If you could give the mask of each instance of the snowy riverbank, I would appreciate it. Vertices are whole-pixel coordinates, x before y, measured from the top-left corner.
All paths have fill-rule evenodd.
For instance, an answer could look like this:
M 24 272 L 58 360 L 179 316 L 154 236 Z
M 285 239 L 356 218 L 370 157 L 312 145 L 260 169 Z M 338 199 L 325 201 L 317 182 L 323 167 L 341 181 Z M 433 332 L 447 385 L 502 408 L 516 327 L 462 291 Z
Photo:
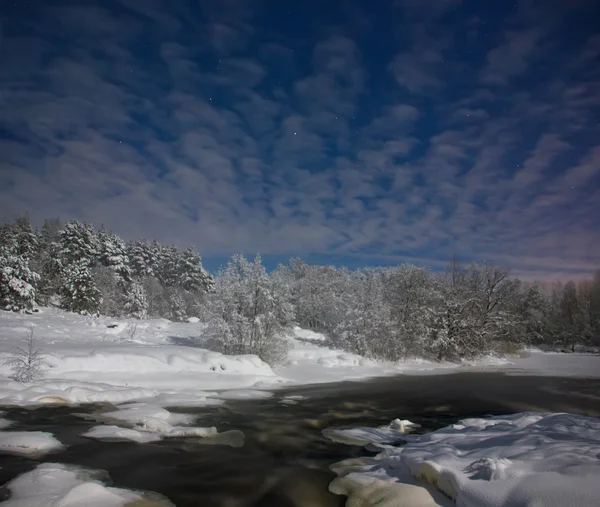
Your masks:
M 120 403 L 150 399 L 161 406 L 176 405 L 199 406 L 213 404 L 225 399 L 268 396 L 268 391 L 284 386 L 352 380 L 405 373 L 428 374 L 456 371 L 487 370 L 537 374 L 596 376 L 600 374 L 600 356 L 555 354 L 532 351 L 525 357 L 508 360 L 490 357 L 474 363 L 434 363 L 416 359 L 405 363 L 379 363 L 360 356 L 329 348 L 323 335 L 296 328 L 289 337 L 291 347 L 285 362 L 272 368 L 255 356 L 227 356 L 206 349 L 203 337 L 204 325 L 196 319 L 185 323 L 176 323 L 163 319 L 141 321 L 86 317 L 54 309 L 46 308 L 33 315 L 0 312 L 0 359 L 5 359 L 16 346 L 23 346 L 32 327 L 38 347 L 42 350 L 46 368 L 43 380 L 35 384 L 20 384 L 9 379 L 10 367 L 0 365 L 0 404 L 71 403 L 103 402 Z
M 421 436 L 403 433 L 404 426 L 395 424 L 385 428 L 367 428 L 333 431 L 325 434 L 334 440 L 365 445 L 381 450 L 378 456 L 346 460 L 331 467 L 339 476 L 330 486 L 331 492 L 349 495 L 348 505 L 387 507 L 456 505 L 464 507 L 533 507 L 539 505 L 546 507 L 596 507 L 600 493 L 600 419 L 568 414 L 521 413 L 508 416 L 466 419 L 450 426 Z M 408 442 L 402 447 L 393 446 L 401 441 Z

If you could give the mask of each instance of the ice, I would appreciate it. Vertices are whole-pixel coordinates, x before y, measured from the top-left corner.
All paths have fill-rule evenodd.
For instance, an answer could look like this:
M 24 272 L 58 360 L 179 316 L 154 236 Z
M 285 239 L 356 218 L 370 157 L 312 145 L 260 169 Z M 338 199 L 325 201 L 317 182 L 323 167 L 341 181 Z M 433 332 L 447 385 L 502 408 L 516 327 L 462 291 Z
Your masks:
M 389 484 L 410 484 L 438 490 L 461 507 L 566 507 L 571 506 L 586 507 L 597 506 L 600 495 L 600 419 L 567 414 L 522 413 L 508 416 L 466 419 L 456 424 L 422 436 L 413 436 L 404 447 L 394 448 L 389 446 L 376 457 L 350 460 L 336 464 L 332 468 L 340 477 L 333 482 L 331 488 L 335 493 L 350 492 L 351 497 L 347 506 L 362 500 L 363 505 L 405 505 L 392 502 Z M 379 442 L 379 434 L 364 431 L 361 435 L 364 441 Z M 387 498 L 391 503 L 379 503 L 375 500 L 378 496 Z M 363 490 L 369 487 L 368 496 Z
M 38 456 L 63 448 L 63 445 L 50 433 L 38 431 L 0 431 L 0 453 L 5 454 L 28 455 L 33 455 Z
M 351 445 L 384 444 L 392 444 L 409 440 L 415 438 L 406 434 L 414 428 L 419 428 L 419 425 L 407 420 L 394 419 L 389 425 L 375 428 L 337 429 L 327 429 L 323 430 L 323 435 L 330 439 L 330 440 Z
M 126 440 L 141 443 L 146 443 L 159 441 L 162 439 L 161 436 L 146 431 L 142 431 L 110 425 L 103 425 L 99 426 L 95 426 L 81 436 L 95 439 L 112 441 L 117 440 Z
M 134 403 L 119 407 L 117 411 L 106 412 L 101 415 L 103 419 L 120 421 L 132 425 L 134 430 L 142 432 L 147 432 L 166 437 L 205 437 L 217 435 L 217 429 L 214 427 L 201 427 L 181 426 L 190 423 L 196 418 L 188 414 L 173 413 L 159 406 L 147 403 Z
M 8 507 L 46 507 L 50 506 L 63 507 L 119 507 L 127 505 L 133 505 L 137 502 L 142 506 L 144 500 L 152 500 L 153 507 L 174 507 L 171 502 L 154 494 L 139 493 L 123 489 L 106 486 L 99 480 L 104 474 L 81 468 L 54 463 L 45 463 L 40 465 L 35 469 L 18 477 L 7 484 L 12 497 L 1 505 Z
M 221 392 L 218 396 L 222 400 L 228 400 L 251 399 L 264 399 L 272 397 L 273 393 L 258 390 L 246 389 L 244 390 L 230 390 Z

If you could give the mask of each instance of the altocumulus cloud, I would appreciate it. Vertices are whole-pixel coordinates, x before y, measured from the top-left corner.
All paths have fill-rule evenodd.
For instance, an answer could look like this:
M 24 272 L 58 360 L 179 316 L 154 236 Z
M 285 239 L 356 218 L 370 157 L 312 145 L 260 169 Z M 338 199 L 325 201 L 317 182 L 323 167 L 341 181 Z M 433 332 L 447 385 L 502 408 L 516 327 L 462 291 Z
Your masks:
M 277 256 L 310 255 L 314 260 L 351 259 L 354 266 L 410 261 L 441 267 L 451 256 L 505 263 L 526 277 L 585 276 L 600 266 L 600 41 L 598 8 L 594 2 L 520 2 L 502 7 L 458 0 L 381 2 L 316 2 L 119 0 L 68 2 L 51 0 L 33 6 L 9 5 L 3 9 L 0 54 L 0 214 L 4 219 L 27 212 L 35 222 L 51 215 L 100 223 L 127 238 L 152 237 L 162 241 L 195 245 L 205 257 L 220 258 L 239 251 Z

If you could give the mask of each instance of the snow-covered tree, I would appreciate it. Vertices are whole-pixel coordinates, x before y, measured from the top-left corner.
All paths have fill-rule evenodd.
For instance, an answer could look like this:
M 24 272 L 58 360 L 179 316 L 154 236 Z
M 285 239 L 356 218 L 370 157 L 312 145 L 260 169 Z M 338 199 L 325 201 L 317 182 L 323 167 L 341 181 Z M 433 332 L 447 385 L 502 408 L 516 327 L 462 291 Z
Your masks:
M 177 262 L 176 270 L 177 274 L 177 285 L 189 292 L 196 293 L 213 291 L 214 285 L 214 281 L 211 275 L 209 275 L 203 267 L 200 254 L 195 249 L 190 247 L 176 255 Z
M 397 341 L 397 329 L 392 321 L 390 307 L 385 298 L 381 271 L 369 269 L 352 273 L 349 277 L 350 282 L 347 294 L 342 303 L 343 317 L 332 333 L 335 344 L 345 349 L 363 356 L 378 359 L 400 359 L 395 349 Z
M 151 317 L 167 317 L 169 312 L 168 295 L 166 290 L 157 278 L 149 276 L 142 279 L 140 283 L 144 290 L 148 307 L 148 315 Z
M 38 237 L 32 227 L 28 217 L 24 216 L 16 219 L 14 223 L 10 225 L 14 240 L 17 254 L 29 259 L 33 257 L 38 247 Z
M 412 265 L 407 264 L 383 270 L 386 299 L 390 306 L 391 318 L 395 324 L 396 338 L 395 343 L 390 343 L 388 348 L 393 356 L 406 358 L 410 356 L 416 356 L 423 357 L 426 352 L 433 322 L 436 288 L 429 272 L 425 269 Z
M 35 261 L 38 267 L 40 274 L 40 281 L 38 287 L 38 297 L 41 304 L 48 305 L 53 297 L 59 293 L 62 281 L 63 264 L 61 261 L 61 249 L 59 243 L 53 242 L 43 246 L 36 256 Z
M 101 301 L 98 311 L 100 314 L 113 317 L 122 317 L 124 314 L 124 288 L 126 284 L 112 268 L 107 266 L 99 265 L 90 269 L 93 284 L 100 293 Z
M 71 263 L 65 267 L 62 273 L 62 282 L 60 291 L 61 301 L 61 307 L 67 310 L 86 315 L 97 315 L 102 305 L 102 296 L 100 291 L 96 286 L 86 258 L 80 261 Z
M 269 278 L 259 255 L 251 263 L 240 254 L 232 258 L 225 269 L 219 273 L 215 280 L 215 292 L 210 296 L 208 334 L 225 354 L 256 354 L 264 360 L 272 363 L 282 359 L 285 354 L 286 342 L 283 336 L 285 327 L 290 322 L 281 322 L 287 318 L 291 318 L 291 310 L 280 287 L 276 287 Z
M 148 304 L 145 291 L 142 285 L 136 281 L 132 281 L 126 285 L 124 293 L 124 303 L 123 307 L 125 315 L 139 319 L 145 319 L 148 315 Z
M 100 265 L 110 268 L 120 277 L 120 279 L 126 282 L 131 279 L 131 271 L 129 265 L 129 261 L 125 242 L 121 238 L 114 234 L 106 231 L 102 228 L 98 233 L 97 237 L 98 259 Z
M 127 247 L 128 263 L 130 267 L 133 277 L 139 280 L 148 277 L 156 276 L 155 270 L 159 267 L 159 260 L 157 257 L 157 250 L 149 241 L 142 239 L 129 244 Z
M 188 318 L 187 307 L 188 306 L 186 300 L 185 295 L 182 290 L 176 289 L 172 289 L 168 291 L 169 293 L 169 300 L 168 298 L 169 310 L 168 317 L 170 320 L 182 322 Z
M 71 221 L 66 223 L 64 227 L 60 232 L 59 244 L 61 248 L 60 252 L 61 258 L 64 264 L 77 263 L 84 264 L 89 267 L 94 265 L 98 255 L 99 247 L 98 239 L 92 225 L 75 221 Z
M 27 257 L 19 254 L 14 250 L 5 246 L 0 246 L 0 304 L 2 308 L 13 311 L 30 310 L 34 308 L 36 296 L 36 286 L 40 279 L 39 274 L 30 269 Z

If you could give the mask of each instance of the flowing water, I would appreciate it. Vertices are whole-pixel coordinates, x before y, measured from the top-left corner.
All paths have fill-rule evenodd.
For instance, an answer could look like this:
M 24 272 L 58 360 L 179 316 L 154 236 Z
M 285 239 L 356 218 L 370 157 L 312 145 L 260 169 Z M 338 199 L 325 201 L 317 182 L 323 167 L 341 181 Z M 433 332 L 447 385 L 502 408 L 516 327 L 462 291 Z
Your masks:
M 326 428 L 384 425 L 397 416 L 421 424 L 420 432 L 427 432 L 455 422 L 461 418 L 529 411 L 571 412 L 600 417 L 600 379 L 588 379 L 509 376 L 497 373 L 465 373 L 447 375 L 387 377 L 369 381 L 307 386 L 277 392 L 270 399 L 229 401 L 223 406 L 191 409 L 171 407 L 170 411 L 196 414 L 198 426 L 216 426 L 220 432 L 238 430 L 246 436 L 243 446 L 207 445 L 199 438 L 176 438 L 148 444 L 128 442 L 104 442 L 83 438 L 81 434 L 98 423 L 92 420 L 95 413 L 107 410 L 103 405 L 42 407 L 35 409 L 4 407 L 5 417 L 17 423 L 10 429 L 49 431 L 67 446 L 64 450 L 36 459 L 0 455 L 0 485 L 34 468 L 40 461 L 82 465 L 89 468 L 106 470 L 116 487 L 159 492 L 179 507 L 310 507 L 335 507 L 344 505 L 344 498 L 330 494 L 326 488 L 334 476 L 328 469 L 330 464 L 345 458 L 371 454 L 363 448 L 334 443 L 323 437 L 321 431 Z M 10 497 L 7 488 L 0 488 L 0 500 Z M 290 396 L 303 397 L 295 402 L 283 401 Z

